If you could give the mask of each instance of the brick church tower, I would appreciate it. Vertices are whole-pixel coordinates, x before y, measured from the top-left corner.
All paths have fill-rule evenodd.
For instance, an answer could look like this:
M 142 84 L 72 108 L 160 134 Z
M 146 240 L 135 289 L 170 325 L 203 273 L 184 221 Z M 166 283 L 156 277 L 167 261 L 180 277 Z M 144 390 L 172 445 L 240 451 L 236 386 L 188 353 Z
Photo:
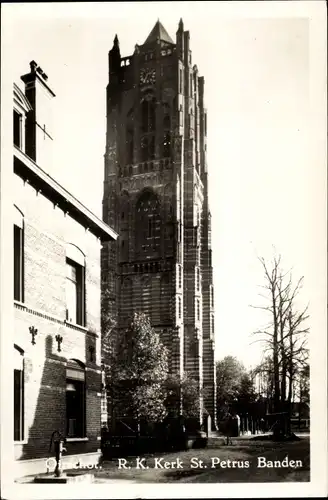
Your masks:
M 197 66 L 192 64 L 189 32 L 184 30 L 183 23 L 180 19 L 175 43 L 158 20 L 143 45 L 136 45 L 132 56 L 121 57 L 117 35 L 109 55 L 109 82 L 107 88 L 107 127 L 103 208 L 103 219 L 119 233 L 119 243 L 110 243 L 104 247 L 102 257 L 103 281 L 108 293 L 110 312 L 117 318 L 118 328 L 124 328 L 126 320 L 135 312 L 142 311 L 150 317 L 153 328 L 159 331 L 170 352 L 170 373 L 182 374 L 187 373 L 198 382 L 200 390 L 199 411 L 200 419 L 207 410 L 215 423 L 216 404 L 215 399 L 214 320 L 213 283 L 211 256 L 211 217 L 208 204 L 208 175 L 206 159 L 206 111 L 204 107 L 204 78 L 199 76 Z

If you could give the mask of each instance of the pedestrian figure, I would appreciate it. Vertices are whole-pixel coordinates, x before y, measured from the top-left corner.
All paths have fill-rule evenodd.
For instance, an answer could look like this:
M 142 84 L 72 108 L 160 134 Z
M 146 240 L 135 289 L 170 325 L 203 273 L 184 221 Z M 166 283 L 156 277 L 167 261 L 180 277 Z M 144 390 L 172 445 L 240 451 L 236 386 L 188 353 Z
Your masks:
M 232 439 L 231 439 L 234 434 L 234 420 L 231 414 L 229 414 L 226 423 L 226 445 L 232 445 Z

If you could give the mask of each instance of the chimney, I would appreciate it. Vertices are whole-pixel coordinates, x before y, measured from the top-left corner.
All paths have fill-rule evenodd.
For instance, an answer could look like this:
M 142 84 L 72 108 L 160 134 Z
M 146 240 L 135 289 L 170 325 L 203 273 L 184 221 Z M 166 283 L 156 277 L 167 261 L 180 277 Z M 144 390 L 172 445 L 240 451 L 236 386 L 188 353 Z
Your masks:
M 36 162 L 38 166 L 51 175 L 52 173 L 52 151 L 53 141 L 52 110 L 52 99 L 55 95 L 48 85 L 48 76 L 43 70 L 35 61 L 30 61 L 30 72 L 22 76 L 21 79 L 25 85 L 25 94 L 33 109 L 28 112 L 26 119 L 26 133 L 25 142 L 26 146 L 25 150 L 27 155 Z

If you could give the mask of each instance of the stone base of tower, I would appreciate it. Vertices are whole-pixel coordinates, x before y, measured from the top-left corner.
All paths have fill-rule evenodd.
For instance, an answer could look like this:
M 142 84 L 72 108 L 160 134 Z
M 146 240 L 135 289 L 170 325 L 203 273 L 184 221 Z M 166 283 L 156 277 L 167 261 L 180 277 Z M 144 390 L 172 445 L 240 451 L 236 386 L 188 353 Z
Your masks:
M 204 375 L 203 384 L 204 408 L 205 412 L 211 416 L 211 423 L 212 429 L 208 430 L 217 430 L 217 419 L 216 390 L 216 368 L 214 354 L 214 341 L 210 339 L 205 339 L 203 342 L 203 377 Z
M 199 424 L 203 425 L 203 410 L 204 406 L 203 401 L 203 379 L 202 356 L 202 339 L 198 329 L 193 325 L 184 325 L 184 374 L 188 376 L 188 378 L 193 379 L 198 384 L 199 392 L 199 398 L 196 404 L 198 408 L 198 416 Z

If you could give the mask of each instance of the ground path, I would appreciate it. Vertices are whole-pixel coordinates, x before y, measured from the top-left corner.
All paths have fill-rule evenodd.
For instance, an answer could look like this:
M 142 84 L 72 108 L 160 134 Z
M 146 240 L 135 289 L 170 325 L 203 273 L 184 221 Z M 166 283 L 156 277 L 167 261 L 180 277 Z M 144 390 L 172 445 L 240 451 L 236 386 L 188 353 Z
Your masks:
M 277 443 L 266 441 L 236 440 L 232 446 L 227 446 L 220 444 L 212 445 L 204 449 L 144 456 L 142 461 L 138 461 L 136 457 L 128 459 L 124 465 L 129 468 L 120 467 L 117 459 L 102 463 L 102 469 L 96 472 L 95 483 L 103 483 L 109 480 L 141 482 L 197 482 L 212 482 L 259 482 L 310 481 L 309 437 L 303 437 L 300 441 Z M 258 468 L 258 457 L 265 457 L 266 461 L 283 461 L 287 455 L 289 461 L 302 461 L 302 467 L 298 468 L 287 467 L 263 468 Z M 243 463 L 249 462 L 249 467 L 237 467 Z M 171 465 L 166 469 L 162 467 L 166 462 Z M 219 466 L 222 461 L 226 463 L 224 469 Z M 230 460 L 230 467 L 227 465 Z

